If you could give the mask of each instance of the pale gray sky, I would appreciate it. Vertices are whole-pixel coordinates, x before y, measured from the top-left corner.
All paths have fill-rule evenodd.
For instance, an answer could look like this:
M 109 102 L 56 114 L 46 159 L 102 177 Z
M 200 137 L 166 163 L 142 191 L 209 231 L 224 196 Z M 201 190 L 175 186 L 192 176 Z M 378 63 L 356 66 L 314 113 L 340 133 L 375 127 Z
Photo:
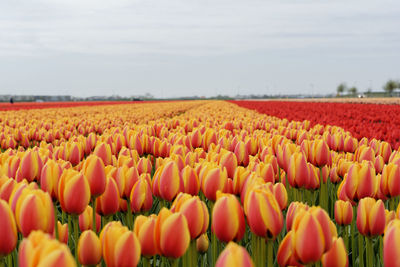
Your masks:
M 0 94 L 69 94 L 82 96 L 119 94 L 126 96 L 148 93 L 163 97 L 178 96 L 230 94 L 321 93 L 333 93 L 338 83 L 344 81 L 350 86 L 354 85 L 363 91 L 370 86 L 375 90 L 379 90 L 388 78 L 400 79 L 400 0 L 350 0 L 328 1 L 294 0 L 274 1 L 205 0 L 201 1 L 183 0 L 35 0 L 2 0 L 0 4 Z

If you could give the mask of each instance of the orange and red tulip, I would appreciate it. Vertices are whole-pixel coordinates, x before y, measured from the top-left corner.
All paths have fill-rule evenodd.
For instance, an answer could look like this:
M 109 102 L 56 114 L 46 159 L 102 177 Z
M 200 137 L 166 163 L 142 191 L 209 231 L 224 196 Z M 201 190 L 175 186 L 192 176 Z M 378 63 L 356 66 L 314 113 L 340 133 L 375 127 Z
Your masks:
M 0 224 L 0 257 L 5 256 L 12 252 L 15 248 L 17 243 L 18 238 L 17 233 L 17 229 L 15 219 L 11 209 L 8 203 L 4 200 L 0 200 L 0 219 L 1 217 Z
M 21 160 L 20 165 L 16 173 L 16 180 L 19 182 L 25 179 L 29 182 L 31 182 L 40 178 L 41 172 L 43 165 L 42 159 L 40 157 L 37 151 L 29 151 L 25 152 L 25 153 Z
M 68 244 L 68 225 L 67 223 L 63 224 L 60 223 L 60 221 L 57 221 L 57 222 L 58 240 L 63 243 L 66 244 Z
M 140 259 L 141 249 L 140 244 L 135 234 L 129 230 L 119 222 L 114 221 L 107 224 L 103 229 L 100 234 L 100 238 L 103 256 L 103 258 L 106 264 L 111 267 L 124 266 L 137 266 Z
M 357 226 L 358 230 L 362 235 L 369 236 L 374 236 L 383 234 L 385 227 L 386 223 L 385 216 L 385 208 L 383 202 L 380 200 L 376 200 L 372 198 L 367 197 L 360 200 L 358 205 L 357 214 Z
M 218 191 L 217 198 L 212 213 L 212 231 L 217 237 L 220 240 L 227 243 L 233 240 L 237 241 L 241 240 L 244 234 L 245 230 L 245 223 L 243 210 L 239 202 L 234 195 L 228 194 L 223 194 Z
M 306 160 L 305 155 L 301 152 L 296 152 L 298 153 L 293 153 L 291 157 L 290 158 L 287 169 L 287 177 L 289 184 L 293 187 L 304 187 L 309 184 L 310 176 L 310 170 Z
M 94 266 L 100 263 L 102 256 L 101 243 L 99 237 L 94 232 L 90 230 L 86 230 L 80 235 L 78 243 L 78 257 L 79 263 L 85 266 Z
M 89 203 L 91 197 L 90 192 L 90 187 L 88 181 L 83 174 L 71 169 L 66 169 L 68 170 L 64 170 L 60 178 L 58 189 L 58 195 L 61 207 L 65 212 L 78 215 L 82 213 L 86 208 Z
M 79 215 L 79 227 L 81 231 L 82 232 L 86 230 L 94 230 L 93 227 L 93 211 L 92 207 L 88 205 L 84 211 L 84 212 Z M 99 232 L 100 230 L 101 223 L 101 219 L 100 215 L 96 213 L 96 232 Z
M 48 160 L 42 169 L 40 181 L 41 189 L 44 191 L 49 193 L 53 200 L 57 199 L 58 193 L 58 185 L 60 177 L 62 173 L 62 168 L 58 163 L 53 160 Z
M 204 167 L 209 169 L 204 170 L 204 174 L 201 180 L 201 187 L 204 194 L 209 200 L 214 201 L 216 200 L 216 194 L 218 190 L 224 191 L 225 187 L 226 189 L 227 179 L 228 179 L 226 169 L 222 169 L 219 167 Z
M 380 189 L 385 196 L 388 196 L 395 197 L 400 195 L 400 167 L 398 164 L 392 163 L 388 163 L 390 164 L 384 166 L 381 177 Z
M 254 264 L 249 254 L 245 248 L 233 242 L 229 242 L 229 243 L 221 253 L 218 258 L 215 266 L 218 267 L 232 267 L 230 266 L 236 267 L 240 267 L 238 266 L 245 267 L 254 267 Z
M 173 161 L 169 161 L 159 168 L 154 175 L 153 180 L 153 194 L 157 196 L 157 192 L 160 197 L 168 201 L 172 201 L 180 191 L 182 187 L 180 175 L 179 170 L 177 164 Z
M 347 252 L 342 238 L 334 238 L 330 250 L 323 255 L 321 260 L 322 264 L 323 267 L 348 267 L 349 264 Z
M 162 255 L 166 257 L 173 258 L 178 258 L 184 255 L 189 245 L 190 241 L 190 234 L 188 226 L 187 221 L 184 215 L 180 213 L 173 213 L 166 217 L 160 221 L 160 231 L 158 234 L 156 231 L 156 239 L 159 243 L 160 250 Z
M 353 217 L 353 209 L 351 204 L 349 201 L 337 200 L 335 203 L 334 211 L 335 219 L 335 220 L 338 225 L 347 225 L 351 224 Z
M 141 247 L 141 252 L 143 256 L 151 257 L 155 255 L 159 252 L 158 249 L 157 242 L 155 234 L 155 229 L 157 216 L 153 214 L 147 217 L 140 214 L 135 220 L 134 226 L 134 230 L 133 230 L 136 234 L 140 243 Z
M 383 242 L 383 258 L 384 266 L 389 267 L 399 267 L 400 265 L 400 257 L 398 256 L 400 252 L 400 246 L 399 248 L 400 240 L 400 220 L 396 218 L 396 220 L 391 221 L 386 228 L 384 235 Z
M 246 215 L 249 226 L 252 232 L 257 235 L 263 237 L 270 238 L 274 239 L 280 232 L 283 226 L 283 216 L 280 207 L 273 194 L 265 189 L 261 189 L 255 188 L 249 192 L 244 205 Z
M 106 180 L 105 167 L 103 162 L 101 158 L 95 155 L 89 155 L 91 156 L 87 157 L 83 164 L 81 172 L 82 171 L 83 172 L 89 183 L 91 195 L 92 197 L 96 197 L 103 194 L 105 190 L 106 184 Z
M 31 231 L 37 230 L 41 230 L 47 233 L 53 233 L 55 221 L 54 220 L 54 210 L 50 195 L 46 192 L 40 190 L 36 190 L 24 189 L 16 202 L 15 216 L 18 228 L 24 237 L 28 236 Z
M 130 201 L 131 209 L 133 212 L 137 213 L 150 210 L 153 204 L 153 197 L 150 184 L 149 183 L 147 179 L 143 178 L 141 178 L 136 182 L 131 191 L 130 197 Z
M 181 175 L 182 179 L 184 192 L 190 194 L 194 196 L 198 195 L 200 188 L 200 184 L 199 179 L 197 174 L 193 168 L 189 166 L 185 166 L 181 171 Z
M 105 215 L 105 216 L 114 214 L 119 211 L 120 200 L 120 196 L 118 188 L 116 183 L 114 179 L 112 178 L 107 177 L 106 183 L 106 187 L 104 193 L 96 199 L 96 212 L 100 214 L 101 215 Z
M 196 250 L 201 253 L 206 253 L 208 251 L 209 245 L 209 240 L 207 234 L 203 234 L 196 239 Z

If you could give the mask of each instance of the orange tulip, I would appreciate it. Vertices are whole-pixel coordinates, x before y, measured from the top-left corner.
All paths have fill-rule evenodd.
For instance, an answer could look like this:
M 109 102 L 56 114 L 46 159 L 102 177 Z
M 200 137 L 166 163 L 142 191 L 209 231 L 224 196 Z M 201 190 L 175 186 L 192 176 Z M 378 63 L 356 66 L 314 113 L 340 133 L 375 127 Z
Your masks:
M 100 239 L 102 247 L 103 257 L 106 264 L 111 267 L 122 266 L 135 266 L 139 263 L 141 250 L 140 244 L 136 236 L 133 232 L 129 231 L 127 227 L 123 226 L 120 222 L 109 222 L 103 229 L 100 234 Z
M 303 153 L 293 153 L 291 157 L 290 158 L 289 163 L 287 169 L 287 176 L 289 184 L 293 187 L 304 187 L 309 184 L 310 176 L 310 170 L 307 163 L 306 159 Z
M 81 232 L 85 231 L 86 230 L 93 230 L 93 211 L 92 207 L 88 205 L 84 211 L 84 212 L 79 215 L 79 227 Z M 96 232 L 98 232 L 100 231 L 101 223 L 101 219 L 100 215 L 96 213 Z
M 60 223 L 60 221 L 57 221 L 57 222 L 58 240 L 63 243 L 66 244 L 68 244 L 68 225 L 67 223 L 63 224 Z
M 158 229 L 159 227 L 159 232 L 156 231 L 156 239 L 158 242 L 162 255 L 166 257 L 174 258 L 178 258 L 185 254 L 190 242 L 190 234 L 188 226 L 187 221 L 184 215 L 180 213 L 174 213 L 169 215 L 165 214 L 163 218 L 157 219 Z
M 101 215 L 106 215 L 104 216 L 115 214 L 119 209 L 119 203 L 120 197 L 117 185 L 114 179 L 112 178 L 107 177 L 106 182 L 106 187 L 104 193 L 96 199 L 96 212 L 100 214 Z
M 58 193 L 58 185 L 60 177 L 62 173 L 62 167 L 57 163 L 53 160 L 48 160 L 42 169 L 40 181 L 41 189 L 44 191 L 49 193 L 53 200 L 57 199 Z
M 365 161 L 360 164 L 356 163 L 350 167 L 348 172 L 343 181 L 343 186 L 347 196 L 352 200 L 358 200 L 365 197 L 374 197 L 378 189 L 378 185 L 374 169 L 371 164 Z
M 136 213 L 150 210 L 153 204 L 153 197 L 150 184 L 149 183 L 147 179 L 143 178 L 142 178 L 137 181 L 133 187 L 131 192 L 130 197 L 131 210 Z
M 245 202 L 244 207 L 248 223 L 252 232 L 257 235 L 263 237 L 270 238 L 274 239 L 280 232 L 283 226 L 283 216 L 279 205 L 272 193 L 264 189 L 260 188 L 255 188 L 249 192 Z
M 196 250 L 201 253 L 206 253 L 208 251 L 209 245 L 209 240 L 207 234 L 205 234 L 207 233 L 203 234 L 199 237 L 196 240 Z
M 336 223 L 340 225 L 347 225 L 351 224 L 353 217 L 353 211 L 352 206 L 350 202 L 341 200 L 337 200 L 335 203 L 335 208 L 334 212 L 335 218 Z
M 80 235 L 78 243 L 78 259 L 80 264 L 87 266 L 92 265 L 96 265 L 100 263 L 102 256 L 101 243 L 99 237 L 94 232 L 90 230 L 86 230 Z
M 13 251 L 16 246 L 17 242 L 17 229 L 15 220 L 11 209 L 7 202 L 3 200 L 0 200 L 0 219 L 1 217 L 0 224 L 0 257 L 7 255 Z
M 218 267 L 228 267 L 235 266 L 240 267 L 238 266 L 245 267 L 251 267 L 255 266 L 249 254 L 245 248 L 231 241 L 221 253 L 218 258 L 215 266 Z
M 328 252 L 327 252 L 323 255 L 321 260 L 323 267 L 347 267 L 349 264 L 347 253 L 342 237 L 337 239 L 335 237 L 332 243 L 332 246 Z
M 359 231 L 362 235 L 369 236 L 374 236 L 383 234 L 385 227 L 385 210 L 383 202 L 380 200 L 376 200 L 372 198 L 367 197 L 360 200 L 358 205 L 357 214 L 357 227 Z
M 239 202 L 234 195 L 228 194 L 223 194 L 219 192 L 217 194 L 217 200 L 215 203 L 212 213 L 212 231 L 217 237 L 220 240 L 227 243 L 233 240 L 237 241 L 241 240 L 244 234 L 245 230 L 245 223 L 243 210 Z
M 181 171 L 181 175 L 183 184 L 184 192 L 193 195 L 198 195 L 200 188 L 200 184 L 199 179 L 197 174 L 193 168 L 189 166 L 185 166 Z
M 32 190 L 27 188 L 22 191 L 16 203 L 15 216 L 18 227 L 20 231 L 24 237 L 28 236 L 31 231 L 36 230 L 41 230 L 47 233 L 53 233 L 54 229 L 54 211 L 53 204 L 51 200 L 50 195 L 46 192 L 39 190 Z
M 298 261 L 295 254 L 294 247 L 294 231 L 289 231 L 280 243 L 279 246 L 277 254 L 277 263 L 281 266 L 302 266 Z
M 29 182 L 31 182 L 40 178 L 41 172 L 43 165 L 42 159 L 40 157 L 38 153 L 38 152 L 29 150 L 25 153 L 21 160 L 20 165 L 16 173 L 16 180 L 19 182 L 25 179 Z
M 169 161 L 159 168 L 154 175 L 153 180 L 153 194 L 157 196 L 158 192 L 160 197 L 168 201 L 172 201 L 180 191 L 182 187 L 180 175 L 179 170 L 177 164 L 173 161 Z
M 229 178 L 233 178 L 234 176 L 235 171 L 237 167 L 237 161 L 236 156 L 235 154 L 231 152 L 226 150 L 222 150 L 219 157 L 219 165 L 223 168 L 224 166 L 227 170 L 227 174 Z
M 67 245 L 63 244 L 56 240 L 51 238 L 50 235 L 44 233 L 40 231 L 33 231 L 29 236 L 22 241 L 19 247 L 18 254 L 18 263 L 20 267 L 41 266 L 73 267 L 75 267 L 76 263 Z
M 101 158 L 95 155 L 89 155 L 84 162 L 81 170 L 87 179 L 89 183 L 91 195 L 92 197 L 96 197 L 103 194 L 105 190 L 106 184 L 106 180 L 105 167 L 103 162 Z
M 178 198 L 184 194 L 180 193 L 177 198 L 178 201 L 174 202 L 173 207 L 172 205 L 171 211 L 175 212 L 179 212 L 183 214 L 187 221 L 190 233 L 191 239 L 195 239 L 199 236 L 207 231 L 209 223 L 209 215 L 207 207 L 204 202 L 200 200 L 198 196 L 186 198 Z M 182 199 L 182 201 L 178 200 Z
M 383 240 L 383 258 L 384 266 L 389 267 L 399 267 L 400 265 L 400 257 L 398 256 L 400 251 L 400 246 L 399 248 L 400 240 L 400 220 L 396 219 L 396 220 L 391 221 L 386 228 Z
M 390 164 L 384 166 L 381 177 L 380 189 L 385 196 L 391 197 L 395 197 L 400 195 L 400 167 L 398 164 L 392 163 L 388 163 Z
M 139 178 L 139 174 L 136 167 L 129 167 L 125 165 L 122 166 L 117 169 L 116 178 L 117 184 L 121 184 L 122 183 L 124 184 L 123 189 L 122 196 L 124 199 L 128 199 L 130 197 L 132 189 L 135 184 L 138 180 Z
M 201 182 L 201 187 L 204 194 L 209 200 L 214 201 L 216 200 L 216 192 L 219 190 L 224 191 L 225 188 L 227 184 L 227 174 L 226 169 L 223 169 L 223 170 L 219 167 L 209 167 L 205 166 L 204 168 L 206 168 L 202 177 Z
M 135 220 L 134 226 L 134 230 L 133 230 L 136 234 L 140 243 L 141 247 L 141 252 L 143 256 L 151 257 L 155 255 L 159 252 L 156 241 L 155 230 L 157 216 L 153 214 L 148 217 L 141 215 L 138 216 Z
M 95 148 L 93 154 L 101 158 L 105 166 L 110 165 L 112 165 L 113 161 L 112 156 L 111 146 L 109 144 L 103 143 L 99 143 Z
M 325 141 L 321 139 L 313 141 L 312 146 L 310 152 L 310 162 L 315 165 L 319 167 L 320 167 L 331 164 L 331 160 L 330 151 L 326 141 Z

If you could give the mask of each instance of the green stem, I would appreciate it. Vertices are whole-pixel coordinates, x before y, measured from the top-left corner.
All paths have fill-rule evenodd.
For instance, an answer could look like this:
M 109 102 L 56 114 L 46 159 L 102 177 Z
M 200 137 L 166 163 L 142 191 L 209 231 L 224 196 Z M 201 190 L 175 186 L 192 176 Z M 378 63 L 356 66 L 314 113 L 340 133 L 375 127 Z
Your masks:
M 13 263 L 12 254 L 10 253 L 7 257 L 7 266 L 14 266 Z
M 68 242 L 70 250 L 72 251 L 73 235 L 73 231 L 72 218 L 71 220 L 72 215 L 68 215 L 68 229 L 69 237 Z
M 170 267 L 177 267 L 178 265 L 179 259 L 169 259 Z
M 74 215 L 74 224 L 73 222 L 74 228 L 74 233 L 75 249 L 75 259 L 77 263 L 79 262 L 78 259 L 78 245 L 79 229 L 79 215 Z
M 143 267 L 150 267 L 150 260 L 146 257 L 142 257 L 143 265 Z
M 379 237 L 379 248 L 380 262 L 383 262 L 383 238 L 381 234 Z
M 217 239 L 215 234 L 213 232 L 212 234 L 212 239 L 211 237 L 212 241 L 212 266 L 215 266 L 216 261 L 218 256 L 217 245 Z
M 272 267 L 273 265 L 274 258 L 273 257 L 273 242 L 272 240 L 268 240 L 267 243 L 267 265 L 268 267 Z
M 355 222 L 354 218 L 351 225 L 352 229 L 351 234 L 351 243 L 352 253 L 351 251 L 352 259 L 352 266 L 355 266 L 356 254 L 355 256 L 356 252 L 355 235 L 356 231 Z
M 55 236 L 56 240 L 59 240 L 59 236 L 58 229 L 57 224 L 58 226 L 58 211 L 56 203 L 53 203 L 54 211 L 55 222 L 54 227 Z
M 359 266 L 364 266 L 364 238 L 359 232 L 358 236 L 358 240 L 359 256 Z
M 366 266 L 368 267 L 372 267 L 374 265 L 373 262 L 374 253 L 372 245 L 372 238 L 368 237 L 365 237 L 366 245 L 366 260 L 367 258 Z
M 127 211 L 126 218 L 127 222 L 127 226 L 131 231 L 133 228 L 133 221 L 132 216 L 131 203 L 129 198 L 127 198 Z
M 93 230 L 96 234 L 97 233 L 96 220 L 96 198 L 93 198 L 92 203 L 92 208 L 93 212 L 92 213 L 92 217 L 93 223 L 92 221 L 93 226 Z

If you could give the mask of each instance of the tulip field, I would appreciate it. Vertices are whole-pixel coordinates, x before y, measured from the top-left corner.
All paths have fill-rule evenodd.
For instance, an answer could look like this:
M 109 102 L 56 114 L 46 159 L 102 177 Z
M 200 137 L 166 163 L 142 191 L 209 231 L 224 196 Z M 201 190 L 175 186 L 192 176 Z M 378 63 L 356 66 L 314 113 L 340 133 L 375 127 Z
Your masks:
M 365 104 L 234 101 L 200 101 L 150 102 L 62 103 L 0 104 L 0 266 L 42 267 L 85 266 L 141 266 L 145 267 L 192 266 L 400 266 L 400 164 L 398 106 Z

